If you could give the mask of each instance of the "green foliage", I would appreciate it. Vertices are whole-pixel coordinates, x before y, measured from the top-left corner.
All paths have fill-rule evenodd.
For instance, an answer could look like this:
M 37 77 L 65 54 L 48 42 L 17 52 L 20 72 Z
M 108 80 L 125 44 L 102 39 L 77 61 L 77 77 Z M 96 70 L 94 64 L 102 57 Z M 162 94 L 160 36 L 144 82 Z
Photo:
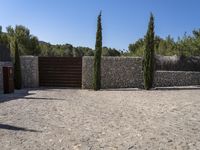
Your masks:
M 9 48 L 11 48 L 11 54 L 14 58 L 15 50 L 14 52 L 15 46 L 15 38 L 17 38 L 21 56 L 22 55 L 26 55 L 45 56 L 58 56 L 63 57 L 61 56 L 70 57 L 75 57 L 90 56 L 94 56 L 94 50 L 90 48 L 86 47 L 74 47 L 70 44 L 60 44 L 52 45 L 52 44 L 41 41 L 39 41 L 37 37 L 31 34 L 29 29 L 21 25 L 18 25 L 13 28 L 12 26 L 9 26 L 5 29 L 7 29 L 7 33 L 2 32 L 2 28 L 0 25 L 0 44 L 6 45 Z M 122 53 L 118 50 L 105 47 L 104 47 L 103 51 L 103 55 L 106 56 L 120 56 Z
M 168 56 L 171 55 L 176 55 L 177 53 L 176 46 L 174 40 L 174 39 L 169 36 L 164 40 L 162 39 L 158 37 L 157 40 L 158 38 L 160 39 L 156 41 L 156 38 L 155 41 L 156 43 L 157 41 L 157 47 L 155 47 L 155 50 L 157 54 Z
M 73 57 L 80 57 L 84 56 L 83 50 L 82 52 L 81 49 L 75 48 L 74 48 L 73 49 Z
M 7 35 L 5 33 L 1 32 L 0 35 L 0 44 L 5 45 L 8 49 L 9 47 L 9 41 Z
M 18 45 L 22 56 L 23 55 L 36 55 L 40 54 L 40 50 L 38 38 L 30 34 L 30 30 L 27 28 L 21 25 L 18 25 L 14 28 L 10 26 L 7 27 L 7 34 L 9 42 L 11 45 L 11 54 L 14 55 L 15 43 L 15 38 L 17 39 Z
M 77 50 L 78 48 L 80 52 L 85 56 L 94 56 L 94 52 L 91 48 L 85 47 L 77 47 Z
M 134 43 L 135 44 L 130 44 L 129 47 L 129 51 L 131 56 L 143 56 L 144 54 L 144 47 L 145 49 L 144 45 L 145 47 L 144 40 L 145 39 L 139 39 L 139 40 Z
M 58 45 L 52 45 L 49 43 L 44 42 L 40 42 L 40 47 L 41 51 L 40 56 L 59 56 L 63 57 L 61 56 L 68 57 L 77 57 L 88 56 L 92 56 L 94 55 L 94 51 L 90 48 L 86 47 L 74 47 L 70 44 L 65 44 L 61 45 L 57 44 Z
M 145 38 L 145 42 L 144 59 L 144 65 L 143 69 L 144 75 L 144 87 L 146 90 L 150 90 L 148 89 L 152 88 L 153 83 L 154 69 L 154 50 L 155 46 L 154 41 L 155 43 L 154 36 L 154 19 L 153 14 L 151 14 L 150 19 L 149 25 L 148 26 L 148 30 Z
M 103 47 L 102 50 L 102 55 L 105 56 L 120 56 L 121 54 L 119 51 L 114 48 L 113 49 L 111 48 Z
M 160 55 L 169 56 L 175 55 L 180 56 L 184 55 L 185 56 L 200 56 L 200 30 L 194 30 L 192 35 L 190 36 L 189 37 L 186 33 L 182 38 L 178 38 L 178 39 L 176 42 L 170 35 L 163 39 L 157 36 L 155 36 L 155 50 L 156 54 Z M 130 56 L 143 56 L 145 46 L 144 39 L 140 39 L 134 43 L 129 45 L 129 51 L 127 55 Z
M 8 39 L 7 34 L 3 33 L 2 30 L 2 26 L 0 26 L 0 44 L 4 45 L 8 47 L 9 47 L 9 43 Z
M 96 41 L 95 50 L 94 65 L 94 77 L 93 86 L 94 90 L 99 90 L 101 87 L 101 62 L 102 46 L 102 32 L 101 17 L 101 12 L 98 17 L 97 26 Z
M 21 72 L 20 57 L 18 46 L 17 40 L 15 40 L 15 55 L 14 70 L 14 81 L 15 89 L 21 89 L 22 87 L 22 81 Z

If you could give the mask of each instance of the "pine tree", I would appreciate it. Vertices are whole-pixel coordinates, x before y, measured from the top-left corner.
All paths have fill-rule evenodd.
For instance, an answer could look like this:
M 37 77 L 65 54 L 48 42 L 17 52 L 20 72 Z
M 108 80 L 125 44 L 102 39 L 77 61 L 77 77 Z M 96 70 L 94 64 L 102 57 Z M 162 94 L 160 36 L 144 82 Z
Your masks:
M 20 56 L 18 46 L 17 40 L 15 40 L 15 47 L 14 45 L 15 51 L 15 56 L 14 71 L 14 79 L 15 89 L 21 89 L 22 85 L 21 81 L 22 83 L 21 71 Z
M 94 73 L 93 86 L 94 90 L 99 90 L 101 87 L 101 62 L 102 46 L 102 32 L 101 17 L 101 11 L 98 17 L 97 26 L 96 41 L 95 49 L 94 64 Z
M 144 87 L 146 90 L 150 90 L 148 89 L 152 88 L 153 84 L 154 72 L 154 17 L 152 13 L 151 14 L 150 19 L 148 27 L 148 29 L 147 33 L 145 37 L 145 43 L 144 60 L 144 65 L 143 69 L 144 73 Z

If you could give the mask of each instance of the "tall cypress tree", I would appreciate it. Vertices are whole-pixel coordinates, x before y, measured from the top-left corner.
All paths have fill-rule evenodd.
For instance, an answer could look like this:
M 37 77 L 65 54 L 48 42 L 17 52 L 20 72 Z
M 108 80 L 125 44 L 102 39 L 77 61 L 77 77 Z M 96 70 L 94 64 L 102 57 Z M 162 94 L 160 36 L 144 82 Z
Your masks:
M 144 88 L 147 90 L 149 90 L 151 87 L 152 89 L 154 77 L 154 35 L 155 37 L 154 32 L 154 17 L 152 13 L 151 12 L 149 24 L 148 27 L 148 29 L 147 33 L 145 37 L 145 43 L 144 60 L 144 64 L 143 68 L 144 74 Z
M 96 41 L 95 49 L 94 64 L 94 70 L 93 85 L 94 90 L 99 90 L 101 87 L 101 62 L 102 46 L 102 31 L 101 16 L 101 11 L 98 17 L 97 26 Z
M 15 40 L 15 47 L 14 45 L 15 51 L 15 56 L 14 71 L 14 81 L 15 89 L 21 89 L 22 85 L 21 69 L 20 58 L 20 56 L 18 46 L 17 40 Z

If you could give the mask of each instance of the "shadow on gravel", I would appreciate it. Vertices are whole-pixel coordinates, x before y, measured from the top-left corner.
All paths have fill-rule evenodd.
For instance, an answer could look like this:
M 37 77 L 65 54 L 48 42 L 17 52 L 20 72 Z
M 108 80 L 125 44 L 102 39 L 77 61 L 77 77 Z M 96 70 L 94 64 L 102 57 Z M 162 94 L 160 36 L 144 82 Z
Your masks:
M 17 131 L 30 132 L 42 132 L 40 131 L 34 130 L 20 127 L 10 125 L 4 124 L 0 124 L 0 129 L 10 130 Z
M 56 87 L 40 87 L 33 90 L 37 90 L 36 91 L 38 90 L 47 91 L 45 90 L 50 91 L 63 90 L 81 90 L 81 88 L 79 87 L 58 87 L 54 86 Z
M 154 90 L 163 91 L 176 90 L 176 91 L 179 90 L 200 90 L 200 86 L 196 86 L 192 87 L 159 87 L 154 89 Z
M 29 93 L 29 90 L 27 89 L 24 89 L 20 90 L 15 90 L 15 93 L 9 94 L 0 94 L 0 103 L 7 102 L 13 100 L 15 100 L 23 98 L 30 95 L 33 95 L 35 93 Z
M 47 98 L 33 97 L 25 97 L 21 99 L 34 100 L 42 100 L 55 101 L 67 101 L 64 99 L 51 98 Z
M 144 89 L 132 88 L 117 88 L 115 89 L 102 89 L 99 91 L 117 91 L 115 92 L 120 91 L 142 91 Z M 88 90 L 91 91 L 95 91 L 93 90 Z
M 148 91 L 167 91 L 171 90 L 171 91 L 175 90 L 173 91 L 182 90 L 200 90 L 200 85 L 196 86 L 186 86 L 188 87 L 181 86 L 177 87 L 179 86 L 175 87 L 157 87 L 153 88 L 150 90 Z M 147 91 L 143 89 L 133 88 L 119 88 L 117 89 L 102 89 L 99 91 L 115 91 L 113 92 L 117 91 L 115 92 L 126 91 Z M 92 91 L 94 90 L 90 90 L 88 91 Z

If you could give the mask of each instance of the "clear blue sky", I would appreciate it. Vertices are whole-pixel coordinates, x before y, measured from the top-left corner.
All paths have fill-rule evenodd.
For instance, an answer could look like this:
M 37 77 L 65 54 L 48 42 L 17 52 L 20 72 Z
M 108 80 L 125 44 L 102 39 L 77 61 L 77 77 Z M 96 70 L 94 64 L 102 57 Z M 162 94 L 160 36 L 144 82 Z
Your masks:
M 36 35 L 41 40 L 56 44 L 69 43 L 75 46 L 86 46 L 94 48 L 95 44 L 96 24 L 96 17 L 101 9 L 103 13 L 102 19 L 103 27 L 103 46 L 113 47 L 121 49 L 128 49 L 128 45 L 138 39 L 143 37 L 146 32 L 150 12 L 153 12 L 155 19 L 155 27 L 156 34 L 162 37 L 165 37 L 170 34 L 176 39 L 178 36 L 182 36 L 186 32 L 190 34 L 192 30 L 200 28 L 200 13 L 199 9 L 200 5 L 200 0 L 2 0 L 0 10 L 0 25 L 2 25 L 4 32 L 6 26 L 10 25 L 14 26 L 20 24 L 24 25 L 30 29 L 32 34 Z

